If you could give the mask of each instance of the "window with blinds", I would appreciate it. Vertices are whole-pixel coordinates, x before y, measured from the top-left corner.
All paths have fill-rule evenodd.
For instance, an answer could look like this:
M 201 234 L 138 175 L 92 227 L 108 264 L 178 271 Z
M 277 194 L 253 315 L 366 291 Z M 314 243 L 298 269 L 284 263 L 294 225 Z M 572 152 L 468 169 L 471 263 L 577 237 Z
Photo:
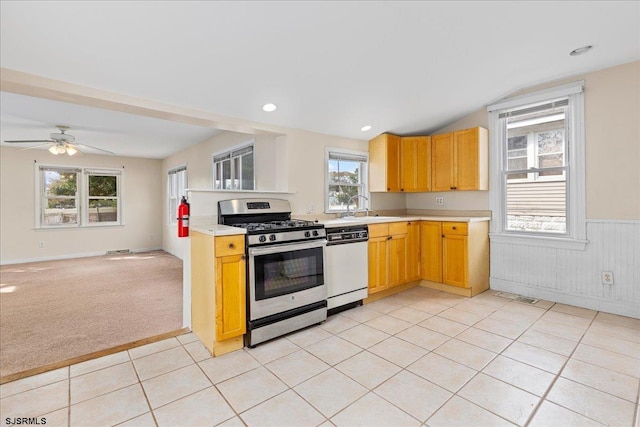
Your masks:
M 168 173 L 167 193 L 169 205 L 168 208 L 168 220 L 169 224 L 175 224 L 177 221 L 177 209 L 182 197 L 187 195 L 186 191 L 188 183 L 187 180 L 187 168 L 186 165 L 169 170 Z
M 223 190 L 255 190 L 254 155 L 254 146 L 253 142 L 247 145 L 222 153 L 215 154 L 213 157 L 213 177 L 214 189 Z
M 363 210 L 369 209 L 368 192 L 368 153 L 330 149 L 327 152 L 327 175 L 326 198 L 326 212 L 339 212 L 346 211 L 348 206 L 350 211 Z

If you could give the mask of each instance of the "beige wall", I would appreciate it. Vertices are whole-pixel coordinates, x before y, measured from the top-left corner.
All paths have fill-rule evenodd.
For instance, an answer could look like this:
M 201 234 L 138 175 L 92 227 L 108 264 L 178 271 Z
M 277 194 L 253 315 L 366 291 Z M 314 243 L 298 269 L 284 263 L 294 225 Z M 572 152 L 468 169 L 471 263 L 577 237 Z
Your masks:
M 108 250 L 121 249 L 140 250 L 161 248 L 162 232 L 159 214 L 161 210 L 161 183 L 158 178 L 161 174 L 161 161 L 145 159 L 89 155 L 69 157 L 54 156 L 45 150 L 32 150 L 24 151 L 11 147 L 0 147 L 0 263 L 6 264 L 24 261 L 104 254 Z M 125 226 L 35 230 L 35 163 L 39 164 L 90 167 L 124 168 L 122 202 Z M 44 248 L 39 247 L 40 242 L 44 242 Z
M 586 205 L 587 219 L 636 220 L 640 219 L 640 61 L 630 63 L 529 88 L 512 95 L 517 95 L 580 80 L 585 80 L 586 183 Z M 435 205 L 435 195 L 445 196 L 445 209 L 463 209 L 478 210 L 489 209 L 488 192 L 460 192 L 458 193 L 436 193 L 407 195 L 407 209 L 438 209 L 442 207 Z M 488 127 L 488 113 L 484 108 L 434 133 L 440 133 L 477 126 Z

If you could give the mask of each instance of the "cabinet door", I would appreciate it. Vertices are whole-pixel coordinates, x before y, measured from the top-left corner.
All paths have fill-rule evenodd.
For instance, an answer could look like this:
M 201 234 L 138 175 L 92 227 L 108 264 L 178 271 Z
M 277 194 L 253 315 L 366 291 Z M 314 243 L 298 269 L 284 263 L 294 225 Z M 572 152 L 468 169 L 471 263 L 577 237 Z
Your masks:
M 437 192 L 442 191 L 449 191 L 453 189 L 453 132 L 452 133 L 437 135 L 431 137 L 431 160 L 432 170 L 431 191 Z
M 444 235 L 442 240 L 443 262 L 443 283 L 455 286 L 464 287 L 468 287 L 467 274 L 467 237 L 462 235 Z
M 400 137 L 389 134 L 382 134 L 369 141 L 369 185 L 370 191 L 381 192 L 396 192 L 400 191 Z
M 388 267 L 388 249 L 387 236 L 379 237 L 370 238 L 368 244 L 368 261 L 369 293 L 371 294 L 388 288 Z
M 235 255 L 216 258 L 216 340 L 221 341 L 241 335 L 246 332 L 246 276 L 245 259 L 244 255 Z
M 392 192 L 397 192 L 401 190 L 400 181 L 400 137 L 393 135 L 387 135 L 387 163 L 386 165 L 387 169 L 386 173 L 387 179 L 387 191 Z
M 407 234 L 403 234 L 401 235 L 393 235 L 389 241 L 389 287 L 396 286 L 407 282 Z
M 422 192 L 430 190 L 431 176 L 431 138 L 428 136 L 421 136 L 417 137 L 405 137 L 401 139 L 401 191 L 410 192 Z
M 478 128 L 474 128 L 461 131 L 454 132 L 455 162 L 455 181 L 454 185 L 457 190 L 475 190 L 479 189 L 479 149 Z
M 407 245 L 406 255 L 407 265 L 407 280 L 410 281 L 420 280 L 420 221 L 408 222 Z
M 421 279 L 442 283 L 442 223 L 438 221 L 422 221 L 420 235 L 421 240 L 420 244 L 421 248 Z

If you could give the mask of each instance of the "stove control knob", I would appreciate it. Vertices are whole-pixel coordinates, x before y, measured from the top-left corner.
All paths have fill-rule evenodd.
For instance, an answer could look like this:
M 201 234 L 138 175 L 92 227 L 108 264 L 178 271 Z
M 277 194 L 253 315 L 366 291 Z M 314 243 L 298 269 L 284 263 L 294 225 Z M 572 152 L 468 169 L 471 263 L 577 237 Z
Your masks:
M 309 231 L 305 231 L 304 236 L 306 237 L 310 237 L 311 235 Z
M 265 235 L 261 235 L 259 238 L 259 242 L 261 242 L 261 243 L 266 241 L 266 237 Z
M 319 234 L 317 230 L 314 230 L 313 232 L 313 236 L 318 236 Z
M 273 234 L 269 236 L 269 240 L 271 241 L 275 241 L 276 240 L 276 236 Z

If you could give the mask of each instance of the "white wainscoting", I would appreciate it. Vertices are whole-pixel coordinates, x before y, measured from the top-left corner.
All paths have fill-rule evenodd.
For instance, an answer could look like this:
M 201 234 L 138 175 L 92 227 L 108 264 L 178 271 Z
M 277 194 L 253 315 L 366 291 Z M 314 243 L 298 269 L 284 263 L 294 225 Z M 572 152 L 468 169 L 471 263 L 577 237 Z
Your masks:
M 491 242 L 491 270 L 490 285 L 493 289 L 622 315 L 640 318 L 640 221 L 587 220 L 586 227 L 588 243 L 584 251 L 515 244 Z M 601 271 L 613 271 L 614 286 L 602 285 Z

